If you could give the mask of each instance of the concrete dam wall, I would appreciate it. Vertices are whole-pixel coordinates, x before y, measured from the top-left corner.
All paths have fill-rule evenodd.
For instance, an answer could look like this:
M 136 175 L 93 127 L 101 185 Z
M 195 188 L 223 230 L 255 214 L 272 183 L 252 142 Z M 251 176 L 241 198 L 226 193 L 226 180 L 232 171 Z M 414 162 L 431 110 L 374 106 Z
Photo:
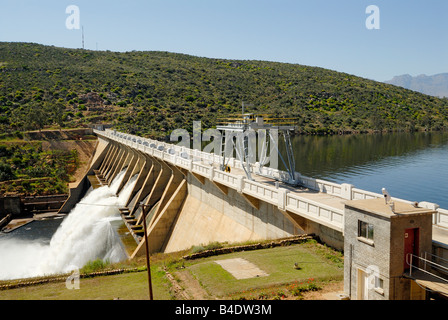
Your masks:
M 225 242 L 240 242 L 249 240 L 272 239 L 291 236 L 302 232 L 272 204 L 262 203 L 257 207 L 251 205 L 245 200 L 244 196 L 233 190 L 224 191 L 208 180 L 202 182 L 194 177 L 191 173 L 186 174 L 187 194 L 166 245 L 165 251 L 176 251 L 188 248 L 193 245 L 204 244 L 214 241 Z
M 214 241 L 223 242 L 242 242 L 250 240 L 275 239 L 317 231 L 322 234 L 329 233 L 328 241 L 337 247 L 342 248 L 343 244 L 342 234 L 324 226 L 281 210 L 278 205 L 264 201 L 245 192 L 232 188 L 227 185 L 205 177 L 183 167 L 174 165 L 170 162 L 128 146 L 103 136 L 100 131 L 97 148 L 85 177 L 78 185 L 71 189 L 70 196 L 59 212 L 67 214 L 91 186 L 109 184 L 121 171 L 125 170 L 125 174 L 118 191 L 133 177 L 138 176 L 135 185 L 124 207 L 120 209 L 125 224 L 135 240 L 136 246 L 130 257 L 144 254 L 143 219 L 142 204 L 147 214 L 148 240 L 150 253 L 172 252 L 190 248 L 195 245 L 204 245 Z M 222 173 L 215 167 L 215 175 Z M 191 167 L 195 159 L 189 161 Z M 239 172 L 235 167 L 234 172 Z

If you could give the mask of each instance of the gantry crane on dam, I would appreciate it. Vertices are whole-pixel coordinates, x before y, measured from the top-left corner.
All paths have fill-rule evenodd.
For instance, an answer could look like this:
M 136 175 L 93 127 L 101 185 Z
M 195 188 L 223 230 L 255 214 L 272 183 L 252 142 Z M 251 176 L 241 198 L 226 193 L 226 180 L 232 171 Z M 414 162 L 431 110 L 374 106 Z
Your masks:
M 297 185 L 297 180 L 295 176 L 295 160 L 290 136 L 290 132 L 295 130 L 294 118 L 277 118 L 267 114 L 244 113 L 244 103 L 242 114 L 231 115 L 224 118 L 220 118 L 216 129 L 222 132 L 221 148 L 220 152 L 222 159 L 221 170 L 226 170 L 228 167 L 228 161 L 233 155 L 233 150 L 235 150 L 237 158 L 243 163 L 243 169 L 248 180 L 252 180 L 251 164 L 255 163 L 258 159 L 258 170 L 257 174 L 266 176 L 274 179 L 278 179 L 268 173 L 263 173 L 263 167 L 269 163 L 271 168 L 277 168 L 277 158 L 279 157 L 289 176 L 289 180 L 283 182 L 293 185 Z M 280 151 L 279 142 L 279 136 L 283 137 L 285 152 L 286 150 L 286 161 Z M 257 155 L 257 140 L 258 142 L 258 158 Z

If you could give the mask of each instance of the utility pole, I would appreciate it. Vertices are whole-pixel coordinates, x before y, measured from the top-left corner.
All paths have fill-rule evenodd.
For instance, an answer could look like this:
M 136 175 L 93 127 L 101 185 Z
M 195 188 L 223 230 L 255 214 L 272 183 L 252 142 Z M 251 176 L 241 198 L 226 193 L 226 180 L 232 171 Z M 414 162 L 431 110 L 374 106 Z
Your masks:
M 150 300 L 153 300 L 153 294 L 151 276 L 150 266 L 149 249 L 147 235 L 146 215 L 145 204 L 141 203 L 142 210 L 143 216 L 144 233 L 144 237 L 146 252 L 146 261 L 148 277 L 149 296 Z

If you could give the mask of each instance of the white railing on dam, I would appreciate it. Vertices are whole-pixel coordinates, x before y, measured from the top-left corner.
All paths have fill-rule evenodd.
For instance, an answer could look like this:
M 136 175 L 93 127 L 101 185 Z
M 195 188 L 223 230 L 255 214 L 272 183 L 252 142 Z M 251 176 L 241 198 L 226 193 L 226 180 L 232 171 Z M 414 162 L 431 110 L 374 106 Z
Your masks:
M 249 180 L 244 176 L 230 173 L 215 169 L 213 164 L 221 163 L 222 156 L 204 152 L 150 139 L 106 129 L 105 131 L 93 130 L 97 135 L 103 136 L 180 167 L 211 180 L 269 203 L 277 206 L 281 210 L 287 210 L 342 232 L 344 224 L 344 209 L 335 208 L 288 191 L 287 189 Z M 303 176 L 296 172 L 295 177 L 301 186 L 347 200 L 352 200 L 378 198 L 383 198 L 382 194 L 359 189 L 349 184 L 341 184 Z M 434 204 L 420 201 L 419 206 L 437 210 L 433 217 L 433 224 L 448 228 L 448 210 L 439 208 Z M 261 171 L 257 163 L 251 165 L 252 174 L 269 175 L 281 181 L 288 181 L 289 174 L 281 170 L 263 167 Z M 229 158 L 228 165 L 232 168 L 242 168 L 241 162 L 234 158 Z M 411 201 L 393 198 L 392 199 L 412 203 Z
M 333 227 L 327 223 L 331 221 L 332 225 L 337 227 L 343 229 L 344 219 L 344 214 L 343 210 L 339 210 L 329 206 L 292 194 L 287 197 L 287 209 L 292 212 L 297 212 L 311 220 L 317 221 L 321 224 Z

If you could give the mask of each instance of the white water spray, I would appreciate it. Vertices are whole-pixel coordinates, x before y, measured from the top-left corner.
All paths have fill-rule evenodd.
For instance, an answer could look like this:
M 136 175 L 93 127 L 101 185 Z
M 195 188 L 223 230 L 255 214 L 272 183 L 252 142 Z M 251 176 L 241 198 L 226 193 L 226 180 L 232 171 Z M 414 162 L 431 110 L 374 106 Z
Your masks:
M 110 187 L 104 186 L 93 190 L 89 190 L 83 198 L 71 211 L 61 224 L 53 236 L 49 244 L 27 241 L 21 241 L 14 239 L 0 240 L 0 280 L 23 278 L 68 272 L 84 266 L 87 262 L 99 259 L 113 263 L 121 261 L 128 257 L 118 235 L 110 223 L 113 220 L 121 219 L 118 208 L 124 206 L 135 184 L 137 176 L 132 177 L 116 198 L 115 194 L 122 180 L 125 172 L 123 171 L 115 178 Z

